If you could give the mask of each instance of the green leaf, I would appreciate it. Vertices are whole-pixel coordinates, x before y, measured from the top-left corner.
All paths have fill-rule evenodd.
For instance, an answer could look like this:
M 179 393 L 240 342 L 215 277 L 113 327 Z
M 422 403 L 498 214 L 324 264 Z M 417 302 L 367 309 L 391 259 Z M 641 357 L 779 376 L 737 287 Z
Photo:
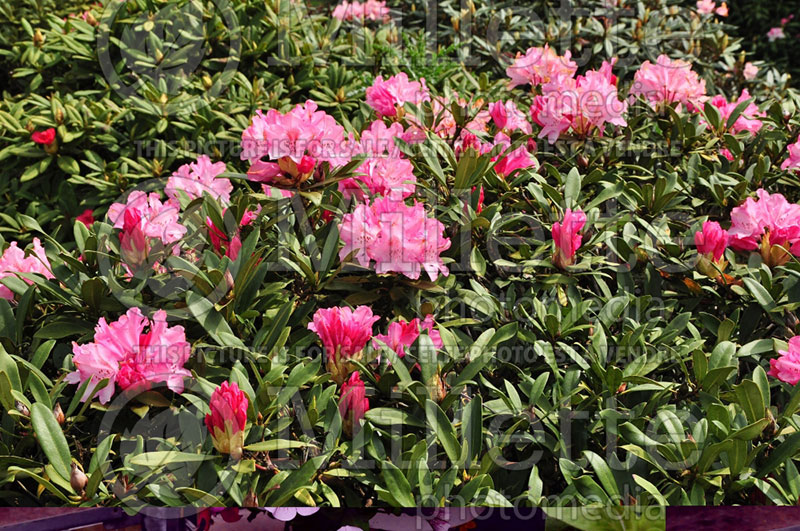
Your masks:
M 745 380 L 738 385 L 734 389 L 738 404 L 740 404 L 746 415 L 748 423 L 753 423 L 765 417 L 765 406 L 763 396 L 758 385 L 751 380 Z
M 426 417 L 429 425 L 442 445 L 448 457 L 452 463 L 457 463 L 461 453 L 461 448 L 457 441 L 455 431 L 451 421 L 447 417 L 441 409 L 435 402 L 428 400 L 425 405 Z
M 31 405 L 31 423 L 36 435 L 38 443 L 55 469 L 65 480 L 69 481 L 71 474 L 71 458 L 68 443 L 51 409 L 42 403 L 37 402 Z
M 381 472 L 389 492 L 400 505 L 402 507 L 415 507 L 416 503 L 407 479 L 401 471 L 394 465 L 390 462 L 384 461 L 381 466 Z

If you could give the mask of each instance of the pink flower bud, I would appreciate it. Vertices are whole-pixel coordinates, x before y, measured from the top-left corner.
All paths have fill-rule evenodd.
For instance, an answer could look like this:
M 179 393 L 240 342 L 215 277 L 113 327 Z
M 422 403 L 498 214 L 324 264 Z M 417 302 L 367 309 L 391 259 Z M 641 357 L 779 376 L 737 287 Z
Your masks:
M 582 241 L 582 237 L 580 233 L 586 222 L 586 215 L 579 209 L 573 212 L 571 209 L 567 209 L 562 222 L 557 222 L 553 224 L 552 233 L 556 248 L 554 255 L 553 262 L 557 267 L 564 268 L 574 263 L 574 257 L 577 250 L 581 245 Z
M 699 254 L 712 255 L 713 260 L 718 261 L 723 255 L 728 243 L 728 233 L 717 222 L 709 221 L 703 223 L 702 231 L 696 232 L 694 240 Z
M 308 324 L 308 328 L 316 333 L 322 341 L 325 350 L 326 364 L 334 382 L 342 384 L 352 369 L 348 363 L 350 359 L 360 360 L 362 356 L 362 351 L 372 337 L 372 326 L 380 317 L 374 316 L 370 307 L 366 306 L 360 306 L 353 310 L 348 307 L 337 307 L 320 309 L 313 315 L 313 322 Z
M 247 419 L 248 399 L 246 394 L 240 390 L 236 383 L 229 383 L 225 381 L 213 393 L 209 402 L 210 412 L 205 418 L 206 427 L 211 435 L 214 446 L 220 453 L 229 454 L 235 459 L 240 459 L 242 454 L 244 442 L 244 430 Z
M 342 384 L 341 393 L 341 397 L 339 403 L 339 410 L 343 420 L 343 428 L 346 434 L 352 437 L 360 428 L 360 421 L 369 409 L 369 401 L 366 395 L 364 383 L 361 381 L 359 372 L 353 372 L 347 381 Z

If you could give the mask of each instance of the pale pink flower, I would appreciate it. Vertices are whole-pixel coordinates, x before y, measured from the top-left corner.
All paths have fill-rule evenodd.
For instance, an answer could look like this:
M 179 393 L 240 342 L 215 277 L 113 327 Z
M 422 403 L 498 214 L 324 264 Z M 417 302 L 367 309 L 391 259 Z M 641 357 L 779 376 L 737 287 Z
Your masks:
M 779 351 L 780 358 L 770 360 L 770 370 L 768 374 L 784 382 L 795 385 L 800 381 L 800 336 L 794 336 L 789 341 L 788 350 L 784 351 Z
M 314 514 L 321 509 L 317 507 L 265 507 L 264 509 L 271 514 L 276 519 L 285 522 L 291 521 L 297 516 L 309 516 Z
M 706 92 L 705 80 L 700 79 L 696 72 L 692 72 L 690 63 L 680 60 L 673 61 L 667 55 L 660 55 L 655 64 L 648 61 L 644 62 L 634 76 L 634 82 L 629 94 L 633 96 L 643 96 L 651 105 L 658 106 L 678 102 L 691 110 L 702 108 L 703 104 L 707 99 Z
M 728 245 L 728 233 L 717 222 L 709 221 L 703 222 L 702 230 L 695 233 L 694 241 L 697 248 L 698 253 L 706 255 L 715 261 L 719 261 Z
M 751 251 L 761 248 L 765 261 L 770 262 L 770 253 L 773 246 L 780 246 L 789 251 L 796 256 L 800 256 L 800 205 L 789 203 L 783 195 L 776 193 L 771 195 L 762 188 L 757 191 L 758 200 L 749 197 L 743 204 L 733 209 L 731 213 L 730 246 L 736 250 Z
M 800 171 L 800 138 L 796 142 L 787 146 L 789 153 L 789 155 L 786 160 L 782 163 L 781 168 L 783 170 L 787 170 L 787 169 L 795 171 L 795 172 Z
M 506 74 L 511 80 L 508 88 L 513 88 L 519 85 L 529 84 L 533 87 L 564 77 L 573 77 L 577 71 L 577 64 L 571 60 L 571 51 L 566 51 L 564 55 L 560 56 L 546 44 L 543 48 L 529 48 L 524 55 L 518 53 L 514 63 L 506 69 Z
M 396 117 L 401 110 L 404 104 L 408 102 L 418 106 L 424 101 L 430 101 L 430 96 L 423 77 L 418 81 L 409 81 L 407 74 L 402 72 L 385 80 L 380 75 L 376 77 L 372 85 L 366 89 L 366 103 L 376 111 L 379 116 Z
M 351 436 L 359 430 L 360 426 L 360 420 L 364 418 L 365 414 L 370 408 L 363 381 L 360 379 L 360 375 L 357 371 L 352 373 L 347 381 L 342 384 L 339 405 L 340 414 L 343 420 L 343 426 L 345 433 Z
M 160 240 L 165 244 L 177 242 L 186 234 L 187 228 L 179 222 L 180 205 L 173 198 L 162 203 L 158 193 L 152 191 L 149 195 L 142 191 L 132 191 L 128 196 L 126 203 L 115 203 L 110 206 L 108 212 L 108 218 L 115 228 L 123 229 L 126 220 L 125 213 L 136 214 L 136 223 L 146 237 Z
M 147 390 L 153 383 L 164 382 L 173 392 L 182 393 L 184 388 L 184 377 L 190 377 L 192 373 L 183 367 L 191 354 L 191 348 L 185 337 L 183 326 L 167 327 L 166 312 L 162 310 L 155 312 L 152 320 L 146 319 L 138 308 L 131 308 L 116 321 L 109 324 L 101 317 L 95 329 L 94 341 L 83 345 L 73 342 L 73 362 L 77 370 L 67 375 L 66 381 L 73 384 L 90 381 L 81 400 L 86 401 L 98 383 L 107 377 L 110 383 L 96 395 L 103 404 L 111 400 L 116 384 L 123 390 L 133 388 Z
M 610 81 L 610 68 L 603 71 L 589 71 L 575 79 L 565 78 L 542 85 L 542 95 L 536 97 L 531 108 L 531 116 L 534 122 L 543 127 L 538 138 L 547 138 L 551 144 L 556 142 L 561 134 L 571 129 L 577 136 L 586 137 L 596 131 L 601 137 L 607 123 L 620 126 L 626 126 L 624 115 L 627 111 L 628 103 L 619 99 L 616 86 Z
M 747 131 L 752 134 L 756 134 L 761 128 L 763 124 L 757 117 L 764 117 L 766 114 L 758 109 L 758 106 L 751 102 L 741 113 L 730 129 L 733 134 L 743 131 Z M 729 103 L 725 97 L 720 95 L 714 96 L 709 102 L 719 110 L 722 124 L 726 124 L 728 119 L 739 104 L 740 104 L 752 98 L 749 93 L 745 88 L 737 100 Z M 704 119 L 701 119 L 701 123 L 706 123 Z
M 33 248 L 31 253 L 27 257 L 25 251 L 19 248 L 17 242 L 11 242 L 9 246 L 0 257 L 0 279 L 20 273 L 34 273 L 39 274 L 49 279 L 54 278 L 51 265 L 46 255 L 45 251 L 38 238 L 33 238 Z M 0 284 L 0 298 L 8 300 L 14 300 L 14 293 L 4 285 Z M 25 282 L 30 285 L 32 281 L 25 279 Z
M 759 68 L 752 63 L 751 62 L 747 62 L 744 67 L 743 71 L 743 75 L 746 80 L 754 80 L 758 73 Z
M 586 222 L 586 215 L 579 209 L 574 211 L 567 209 L 561 222 L 554 223 L 552 229 L 552 234 L 555 245 L 555 250 L 553 262 L 557 267 L 564 268 L 574 263 L 574 257 L 582 242 L 582 237 L 581 232 Z
M 699 0 L 696 5 L 698 13 L 703 15 L 707 15 L 713 13 L 716 8 L 716 4 L 714 0 Z
M 390 12 L 385 1 L 372 0 L 368 0 L 363 4 L 357 1 L 349 2 L 345 0 L 335 7 L 332 13 L 333 17 L 341 21 L 347 21 L 365 19 L 367 20 L 388 22 Z
M 433 282 L 437 279 L 440 272 L 447 277 L 449 271 L 442 261 L 440 254 L 450 247 L 450 240 L 444 236 L 444 225 L 434 218 L 428 218 L 423 205 L 416 202 L 410 207 L 403 202 L 381 197 L 371 203 L 358 205 L 353 213 L 344 214 L 340 228 L 340 235 L 344 245 L 340 252 L 340 257 L 343 261 L 348 255 L 355 251 L 355 259 L 366 268 L 373 260 L 377 274 L 392 273 L 401 273 L 412 279 L 418 279 L 421 271 L 425 270 Z
M 389 324 L 387 330 L 387 334 L 380 334 L 375 336 L 373 342 L 373 348 L 379 348 L 377 341 L 381 341 L 394 351 L 401 358 L 405 356 L 405 348 L 410 347 L 417 339 L 422 331 L 426 331 L 432 342 L 437 349 L 443 349 L 443 343 L 440 332 L 434 328 L 435 323 L 432 315 L 428 314 L 422 322 L 417 318 L 412 319 L 410 322 L 400 319 Z
M 785 39 L 786 36 L 782 27 L 773 27 L 768 31 L 767 36 L 769 42 L 773 42 L 780 39 Z
M 284 114 L 270 108 L 266 114 L 258 111 L 251 124 L 242 134 L 242 160 L 249 160 L 251 165 L 247 178 L 258 182 L 295 187 L 309 178 L 317 168 L 319 163 L 326 162 L 332 167 L 342 166 L 351 160 L 343 129 L 334 118 L 323 111 L 317 110 L 317 104 L 312 100 L 308 100 L 303 104 L 299 104 L 291 110 Z
M 729 14 L 728 6 L 727 6 L 726 2 L 722 2 L 718 8 L 715 11 L 716 14 L 721 17 L 727 17 Z
M 226 170 L 225 162 L 212 163 L 210 158 L 206 155 L 200 155 L 195 162 L 180 166 L 167 181 L 165 192 L 169 198 L 178 200 L 178 190 L 183 191 L 191 200 L 201 197 L 205 193 L 225 204 L 230 203 L 230 195 L 234 187 L 229 179 L 217 177 Z
M 209 407 L 210 413 L 205 416 L 205 424 L 212 439 L 213 445 L 220 453 L 229 454 L 235 459 L 239 459 L 242 454 L 244 442 L 244 431 L 247 419 L 247 411 L 249 403 L 247 395 L 239 388 L 237 383 L 224 382 L 214 390 L 209 401 Z

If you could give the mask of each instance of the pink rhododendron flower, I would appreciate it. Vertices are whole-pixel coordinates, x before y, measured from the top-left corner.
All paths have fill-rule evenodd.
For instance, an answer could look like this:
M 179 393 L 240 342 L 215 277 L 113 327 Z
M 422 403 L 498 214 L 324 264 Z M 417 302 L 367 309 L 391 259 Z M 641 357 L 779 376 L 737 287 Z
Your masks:
M 205 416 L 205 424 L 212 439 L 213 444 L 217 451 L 223 454 L 229 454 L 235 459 L 241 458 L 244 442 L 244 434 L 247 418 L 247 411 L 249 403 L 247 395 L 238 387 L 237 383 L 230 383 L 225 381 L 218 387 L 213 392 L 209 402 L 210 413 Z
M 790 203 L 780 194 L 770 194 L 762 189 L 757 190 L 758 201 L 748 197 L 743 204 L 733 209 L 731 213 L 730 246 L 736 250 L 750 251 L 760 249 L 764 262 L 771 266 L 781 265 L 790 260 L 787 251 L 796 256 L 800 256 L 800 205 Z
M 344 431 L 347 435 L 352 437 L 360 428 L 360 420 L 364 418 L 365 414 L 370 408 L 363 381 L 361 379 L 358 371 L 352 373 L 347 381 L 342 384 L 341 395 L 339 402 L 339 409 L 343 422 L 343 427 Z
M 437 349 L 443 348 L 443 343 L 440 332 L 434 328 L 435 323 L 432 315 L 428 314 L 422 322 L 417 318 L 412 319 L 410 322 L 400 319 L 389 324 L 386 334 L 376 335 L 373 342 L 373 348 L 379 348 L 377 341 L 381 341 L 394 351 L 400 357 L 405 357 L 405 348 L 410 347 L 417 339 L 422 331 L 426 331 L 428 335 Z
M 0 279 L 20 273 L 34 273 L 39 274 L 49 279 L 54 278 L 51 265 L 41 244 L 39 238 L 33 238 L 33 248 L 31 253 L 27 257 L 25 251 L 19 248 L 17 242 L 11 242 L 8 248 L 4 251 L 0 257 Z M 14 293 L 4 285 L 0 284 L 0 298 L 8 300 L 14 300 Z M 27 279 L 23 280 L 30 285 L 34 283 Z
M 403 106 L 407 101 L 418 106 L 424 101 L 430 101 L 430 96 L 423 77 L 418 81 L 409 81 L 407 74 L 402 72 L 385 80 L 380 75 L 376 77 L 372 85 L 366 89 L 366 103 L 376 111 L 379 116 L 395 117 L 403 114 Z
M 93 216 L 93 209 L 85 209 L 81 214 L 76 217 L 76 221 L 83 223 L 86 227 L 91 227 L 95 220 Z
M 564 268 L 574 263 L 574 257 L 582 242 L 582 236 L 580 233 L 586 222 L 586 215 L 579 209 L 574 211 L 567 209 L 561 222 L 554 223 L 552 229 L 552 233 L 555 244 L 555 250 L 553 262 L 557 267 Z
M 353 367 L 347 362 L 351 359 L 360 360 L 363 354 L 363 350 L 372 337 L 372 326 L 380 317 L 374 316 L 370 307 L 366 306 L 359 306 L 354 310 L 348 307 L 336 307 L 319 309 L 314 315 L 312 321 L 308 325 L 308 329 L 316 333 L 320 338 L 323 344 L 326 360 L 326 366 L 335 382 L 341 384 Z
M 728 233 L 720 227 L 719 222 L 707 221 L 703 223 L 702 230 L 695 233 L 694 241 L 697 248 L 698 253 L 707 255 L 717 262 L 722 257 L 728 244 Z
M 212 163 L 210 158 L 206 155 L 200 155 L 196 161 L 179 167 L 168 180 L 165 189 L 165 193 L 169 198 L 178 200 L 178 190 L 183 191 L 191 200 L 201 197 L 205 193 L 225 204 L 230 203 L 230 195 L 234 187 L 228 178 L 216 178 L 227 169 L 224 162 Z
M 800 171 L 800 138 L 798 141 L 794 143 L 787 146 L 788 152 L 789 150 L 789 155 L 785 161 L 781 165 L 781 170 L 787 170 Z
M 773 27 L 768 31 L 767 36 L 769 42 L 773 42 L 777 40 L 786 38 L 783 27 Z
M 698 13 L 705 15 L 713 13 L 716 7 L 716 4 L 714 0 L 699 0 L 696 5 Z
M 561 134 L 571 129 L 573 133 L 581 137 L 590 136 L 595 130 L 602 136 L 606 123 L 621 126 L 627 125 L 624 115 L 627 111 L 628 103 L 619 99 L 611 69 L 613 63 L 605 63 L 600 71 L 590 71 L 576 78 L 562 78 L 542 85 L 542 95 L 536 96 L 530 110 L 533 121 L 542 127 L 538 138 L 547 138 L 551 144 L 555 143 Z
M 526 134 L 531 134 L 532 130 L 532 126 L 527 120 L 524 113 L 520 111 L 512 100 L 504 102 L 500 101 L 489 104 L 489 113 L 498 129 L 510 134 L 514 131 L 519 130 Z
M 735 158 L 734 156 L 729 149 L 725 148 L 721 148 L 719 154 L 723 157 L 729 161 L 733 161 Z
M 715 11 L 716 14 L 721 17 L 727 17 L 729 14 L 728 6 L 727 6 L 726 2 L 722 2 L 718 8 Z
M 249 179 L 259 182 L 288 187 L 295 187 L 306 181 L 318 167 L 318 163 L 327 162 L 332 167 L 342 166 L 350 160 L 343 128 L 338 124 L 334 118 L 323 111 L 317 110 L 317 104 L 311 99 L 304 104 L 299 104 L 291 110 L 283 114 L 271 108 L 266 114 L 258 111 L 251 124 L 242 134 L 242 160 L 249 160 L 251 165 L 247 175 Z
M 241 228 L 250 225 L 257 217 L 261 209 L 260 204 L 256 210 L 249 210 L 244 213 L 238 227 L 233 235 L 228 235 L 224 229 L 216 226 L 210 217 L 206 217 L 206 225 L 208 229 L 209 238 L 215 251 L 220 254 L 228 257 L 232 260 L 236 260 L 242 245 L 241 236 Z M 225 211 L 223 211 L 223 221 L 224 219 Z
M 560 56 L 546 44 L 543 48 L 529 48 L 524 55 L 518 53 L 514 63 L 506 69 L 506 74 L 511 80 L 508 88 L 513 88 L 519 85 L 529 84 L 533 87 L 564 77 L 570 78 L 574 76 L 577 71 L 577 64 L 571 60 L 571 51 L 566 51 L 564 55 Z
M 634 96 L 642 96 L 652 105 L 657 106 L 666 105 L 676 102 L 686 106 L 690 110 L 701 108 L 707 99 L 705 81 L 700 79 L 696 72 L 692 72 L 690 63 L 680 60 L 673 61 L 667 55 L 660 55 L 655 64 L 648 61 L 644 62 L 634 76 L 634 81 L 630 94 Z
M 101 317 L 95 329 L 94 342 L 81 345 L 73 341 L 73 362 L 77 370 L 67 375 L 66 381 L 73 384 L 81 384 L 86 381 L 90 382 L 81 400 L 85 402 L 101 379 L 109 378 L 109 384 L 98 392 L 98 399 L 106 404 L 114 394 L 115 384 L 124 390 L 130 388 L 146 390 L 154 383 L 164 382 L 173 392 L 182 393 L 184 388 L 183 377 L 190 377 L 192 373 L 183 367 L 191 354 L 190 344 L 186 341 L 183 326 L 167 327 L 166 312 L 162 310 L 155 312 L 152 321 L 145 317 L 138 308 L 131 308 L 116 321 L 109 324 Z
M 741 113 L 729 130 L 735 134 L 745 130 L 755 135 L 762 128 L 762 122 L 756 117 L 762 117 L 766 114 L 760 111 L 754 103 L 750 103 Z M 737 100 L 729 103 L 724 96 L 718 95 L 713 97 L 710 101 L 711 104 L 718 108 L 721 118 L 721 123 L 726 124 L 728 119 L 739 104 L 751 99 L 749 92 L 745 89 Z M 702 118 L 700 123 L 706 123 Z
M 743 69 L 743 75 L 746 80 L 754 80 L 758 73 L 759 68 L 752 63 L 747 61 Z
M 333 17 L 341 21 L 346 21 L 364 19 L 368 20 L 388 22 L 390 12 L 385 1 L 372 0 L 368 0 L 362 4 L 357 1 L 349 2 L 345 0 L 335 7 L 332 13 Z
M 794 336 L 789 341 L 788 350 L 784 351 L 779 351 L 780 358 L 770 360 L 770 370 L 768 374 L 784 382 L 795 385 L 800 381 L 800 336 Z
M 344 243 L 339 255 L 342 260 L 355 251 L 355 258 L 362 266 L 368 267 L 371 261 L 375 261 L 375 269 L 378 274 L 394 272 L 403 274 L 411 279 L 418 279 L 421 271 L 425 270 L 434 282 L 441 271 L 446 277 L 450 272 L 444 265 L 439 254 L 450 247 L 450 240 L 443 235 L 444 225 L 434 218 L 428 218 L 423 205 L 415 202 L 413 206 L 408 206 L 403 202 L 381 197 L 376 199 L 371 203 L 358 205 L 353 213 L 344 214 L 340 228 L 340 236 Z
M 179 215 L 180 207 L 178 203 L 171 199 L 162 203 L 158 193 L 152 191 L 149 195 L 141 191 L 134 191 L 129 194 L 126 203 L 115 203 L 110 206 L 108 212 L 108 218 L 115 228 L 123 229 L 126 221 L 125 214 L 129 213 L 136 216 L 136 222 L 143 234 L 150 238 L 155 238 L 166 244 L 177 242 L 186 234 L 187 228 L 179 223 Z
M 497 174 L 504 178 L 509 176 L 513 172 L 519 169 L 532 168 L 537 169 L 539 165 L 538 161 L 529 149 L 529 145 L 522 145 L 515 149 L 509 153 L 504 153 L 511 145 L 510 137 L 501 132 L 495 136 L 495 146 L 503 146 L 503 154 L 499 155 L 493 159 L 495 162 L 494 169 Z M 530 144 L 535 150 L 535 143 Z

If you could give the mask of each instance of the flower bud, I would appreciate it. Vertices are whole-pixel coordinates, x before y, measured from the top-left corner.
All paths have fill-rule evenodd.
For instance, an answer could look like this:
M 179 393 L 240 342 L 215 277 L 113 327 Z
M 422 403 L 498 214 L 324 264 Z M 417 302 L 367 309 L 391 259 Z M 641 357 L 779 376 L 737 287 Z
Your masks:
M 360 421 L 369 409 L 369 401 L 366 395 L 364 383 L 361 381 L 359 372 L 353 372 L 348 380 L 342 384 L 341 393 L 341 397 L 339 403 L 339 410 L 343 420 L 343 429 L 346 435 L 352 438 L 360 429 Z
M 33 42 L 36 47 L 41 47 L 44 43 L 46 39 L 41 30 L 37 28 L 35 31 L 33 38 Z
M 211 412 L 205 416 L 206 427 L 211 435 L 214 447 L 222 454 L 230 454 L 234 459 L 240 459 L 242 455 L 244 442 L 244 431 L 247 419 L 248 399 L 245 393 L 241 391 L 236 383 L 229 384 L 226 380 L 213 392 L 209 405 Z
M 30 411 L 28 407 L 23 403 L 21 401 L 17 400 L 15 404 L 15 407 L 18 412 L 23 415 L 27 417 L 31 416 L 30 415 Z
M 80 469 L 77 463 L 72 462 L 71 467 L 70 484 L 77 494 L 83 494 L 86 487 L 88 483 L 88 478 L 84 472 Z
M 61 406 L 60 407 L 60 403 L 56 403 L 55 408 L 54 406 L 53 413 L 55 418 L 59 424 L 59 425 L 63 425 L 65 421 L 65 416 Z

